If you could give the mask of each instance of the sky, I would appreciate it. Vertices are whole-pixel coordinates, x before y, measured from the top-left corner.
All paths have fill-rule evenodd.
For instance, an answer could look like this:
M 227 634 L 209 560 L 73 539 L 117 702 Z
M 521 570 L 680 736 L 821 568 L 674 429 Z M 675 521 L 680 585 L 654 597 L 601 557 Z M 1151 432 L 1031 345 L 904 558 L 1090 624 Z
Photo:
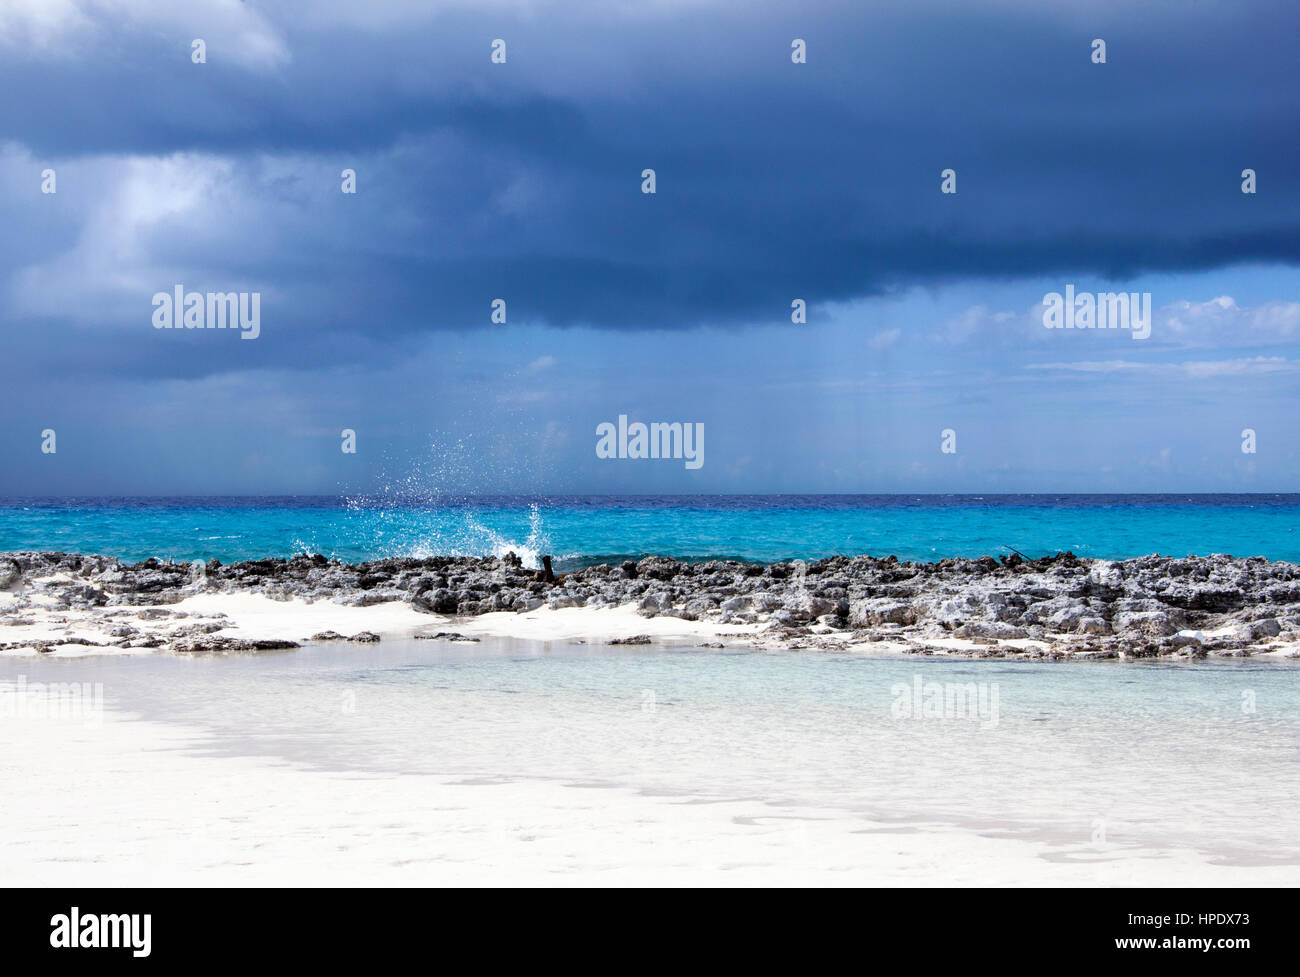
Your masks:
M 209 0 L 0 0 L 0 495 L 465 493 L 1300 492 L 1300 83 L 1294 2 L 987 2 L 484 2 Z M 257 338 L 232 330 L 155 329 L 155 295 L 176 289 L 261 296 Z M 1072 291 L 1150 293 L 1150 330 L 1044 328 L 1044 296 Z M 597 426 L 638 421 L 703 425 L 703 461 L 597 457 Z

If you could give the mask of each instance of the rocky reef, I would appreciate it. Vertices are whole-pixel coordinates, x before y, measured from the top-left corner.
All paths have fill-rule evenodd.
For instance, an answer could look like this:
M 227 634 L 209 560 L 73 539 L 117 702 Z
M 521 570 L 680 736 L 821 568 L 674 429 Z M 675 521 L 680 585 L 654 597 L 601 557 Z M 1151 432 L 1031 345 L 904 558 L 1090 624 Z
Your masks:
M 419 611 L 452 618 L 552 608 L 609 608 L 633 604 L 644 617 L 666 616 L 721 625 L 750 625 L 758 645 L 834 649 L 884 641 L 904 652 L 1023 658 L 1129 658 L 1270 655 L 1300 658 L 1300 565 L 1256 558 L 1148 556 L 1124 561 L 1083 560 L 1067 552 L 1036 560 L 1019 556 L 916 563 L 862 556 L 761 564 L 726 561 L 692 563 L 659 556 L 559 574 L 525 568 L 517 557 L 385 559 L 352 565 L 316 555 L 231 563 L 120 562 L 114 558 L 60 553 L 16 552 L 0 554 L 1 625 L 23 623 L 37 610 L 44 614 L 79 611 L 123 618 L 117 643 L 141 642 L 140 617 L 200 593 L 254 593 L 278 600 L 298 599 L 361 606 L 400 601 Z M 257 646 L 257 641 L 220 637 L 221 620 L 204 619 L 171 631 L 163 644 L 176 650 Z M 0 650 L 17 646 L 0 629 Z M 292 646 L 292 642 L 263 642 L 272 647 Z

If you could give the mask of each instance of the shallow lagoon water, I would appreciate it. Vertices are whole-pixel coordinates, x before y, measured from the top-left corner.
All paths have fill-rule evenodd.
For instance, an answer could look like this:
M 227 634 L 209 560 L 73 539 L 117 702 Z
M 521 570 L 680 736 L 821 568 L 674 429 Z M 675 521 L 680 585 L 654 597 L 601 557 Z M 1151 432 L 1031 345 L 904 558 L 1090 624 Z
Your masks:
M 888 658 L 838 654 L 484 640 L 477 644 L 405 639 L 372 646 L 319 645 L 281 654 L 4 660 L 0 680 L 103 682 L 107 707 L 202 732 L 203 753 L 274 758 L 294 765 L 339 771 L 425 773 L 465 784 L 544 779 L 587 788 L 621 787 L 700 802 L 755 798 L 796 819 L 801 808 L 831 809 L 868 824 L 944 824 L 1044 841 L 1055 858 L 1118 847 L 1193 849 L 1232 864 L 1300 864 L 1300 813 L 1300 674 L 1289 662 L 1047 663 Z M 911 696 L 918 676 L 923 685 L 974 685 L 997 715 L 946 718 L 899 715 L 896 703 Z

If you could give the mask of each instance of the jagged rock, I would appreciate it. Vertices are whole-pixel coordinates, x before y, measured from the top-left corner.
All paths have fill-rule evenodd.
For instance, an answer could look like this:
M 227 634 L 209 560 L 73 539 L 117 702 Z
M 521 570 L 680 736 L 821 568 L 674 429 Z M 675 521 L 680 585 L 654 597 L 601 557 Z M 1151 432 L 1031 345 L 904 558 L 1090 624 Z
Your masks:
M 1075 632 L 1083 620 L 1093 617 L 1088 606 L 1075 598 L 1059 598 L 1054 601 L 1042 602 L 1049 605 L 1056 603 L 1059 607 L 1044 618 L 1042 613 L 1048 609 L 1038 605 L 1029 609 L 1022 618 L 1035 622 L 1041 621 L 1048 630 L 1059 632 Z M 1059 605 L 1064 601 L 1064 606 Z M 1032 618 L 1029 612 L 1033 612 Z
M 458 607 L 458 601 L 448 588 L 443 587 L 435 590 L 426 590 L 412 599 L 413 605 L 421 609 L 440 614 L 454 614 Z
M 1117 590 L 1122 589 L 1124 582 L 1124 569 L 1121 563 L 1105 561 L 1099 561 L 1091 567 L 1089 578 L 1093 583 L 1102 588 Z
M 10 590 L 22 582 L 23 576 L 21 567 L 13 560 L 0 560 L 0 590 Z
M 887 598 L 874 598 L 855 602 L 850 605 L 849 619 L 855 626 L 889 624 L 911 625 L 915 623 L 918 615 L 914 607 L 904 602 Z
M 277 600 L 330 601 L 353 607 L 398 600 L 424 612 L 462 616 L 543 608 L 635 606 L 643 616 L 669 615 L 691 620 L 768 625 L 763 640 L 829 648 L 828 639 L 870 641 L 912 642 L 916 653 L 925 654 L 925 640 L 955 635 L 986 642 L 983 654 L 1047 657 L 1107 651 L 1131 657 L 1192 653 L 1182 630 L 1216 635 L 1200 642 L 1210 655 L 1260 652 L 1260 643 L 1300 635 L 1300 565 L 1225 556 L 1174 558 L 1153 555 L 1125 561 L 1081 560 L 1069 553 L 1034 559 L 949 559 L 927 564 L 845 555 L 798 564 L 712 560 L 695 564 L 656 555 L 617 564 L 567 569 L 550 581 L 515 557 L 389 558 L 351 565 L 316 554 L 225 564 L 212 560 L 203 565 L 150 560 L 133 564 L 95 555 L 23 552 L 0 554 L 0 587 L 21 585 L 0 618 L 6 624 L 67 612 L 107 619 L 124 614 L 138 620 L 142 631 L 109 631 L 113 641 L 137 644 L 164 632 L 165 641 L 198 647 L 214 615 L 202 615 L 186 630 L 158 627 L 175 613 L 163 608 L 198 593 L 250 593 Z M 1004 645 L 1011 635 L 1039 643 L 1033 653 Z
M 1103 618 L 1096 616 L 1084 616 L 1076 619 L 1074 629 L 1075 633 L 1106 636 L 1113 634 L 1113 628 Z
M 982 640 L 1012 639 L 1027 638 L 1028 634 L 1025 629 L 1000 621 L 991 622 L 987 621 L 971 621 L 957 628 L 953 633 L 954 637 Z
M 246 639 L 216 636 L 202 636 L 180 639 L 169 643 L 174 652 L 185 653 L 220 651 L 252 651 L 289 649 L 301 647 L 298 642 L 274 639 Z
M 1179 626 L 1169 614 L 1159 611 L 1140 611 L 1117 614 L 1112 621 L 1112 627 L 1116 633 L 1134 633 L 1149 637 L 1158 637 L 1171 636 L 1179 632 Z
M 836 607 L 836 602 L 827 598 L 818 596 L 809 598 L 805 610 L 809 617 L 816 618 L 833 612 Z
M 1236 634 L 1241 640 L 1250 641 L 1258 641 L 1265 638 L 1274 637 L 1281 633 L 1281 628 L 1278 621 L 1272 618 L 1240 624 L 1235 630 Z
M 638 577 L 660 580 L 670 580 L 683 572 L 684 565 L 678 561 L 663 557 L 651 556 L 643 559 L 636 564 L 636 572 Z

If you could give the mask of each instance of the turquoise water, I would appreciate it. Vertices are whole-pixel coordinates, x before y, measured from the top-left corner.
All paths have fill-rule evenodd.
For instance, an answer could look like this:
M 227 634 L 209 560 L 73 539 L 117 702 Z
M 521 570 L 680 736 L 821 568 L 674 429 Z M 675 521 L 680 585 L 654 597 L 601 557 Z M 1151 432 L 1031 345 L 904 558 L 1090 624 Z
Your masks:
M 736 558 L 761 561 L 858 553 L 921 560 L 1006 554 L 1012 547 L 1030 557 L 1069 550 L 1080 556 L 1120 559 L 1157 552 L 1177 556 L 1218 552 L 1300 562 L 1300 495 L 1084 496 L 832 496 L 479 498 L 459 500 L 276 498 L 0 500 L 0 550 L 34 549 L 106 554 L 133 561 L 147 558 L 230 561 L 317 552 L 350 561 L 392 556 L 491 555 L 513 550 L 531 562 L 541 553 L 555 554 L 560 569 L 656 553 L 688 558 Z

